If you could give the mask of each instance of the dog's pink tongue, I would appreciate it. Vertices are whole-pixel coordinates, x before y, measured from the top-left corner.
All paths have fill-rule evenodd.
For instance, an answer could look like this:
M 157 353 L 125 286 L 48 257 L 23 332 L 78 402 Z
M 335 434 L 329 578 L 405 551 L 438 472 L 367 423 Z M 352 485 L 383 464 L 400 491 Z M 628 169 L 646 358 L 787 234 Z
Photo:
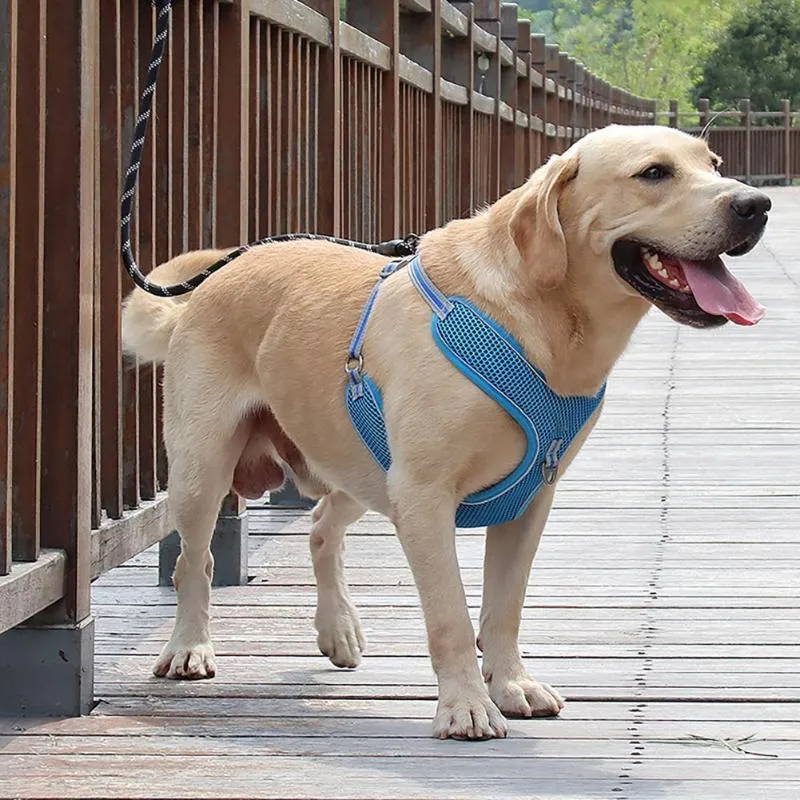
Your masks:
M 720 257 L 707 262 L 679 261 L 686 279 L 699 306 L 709 314 L 725 317 L 738 325 L 754 325 L 762 319 L 766 310 L 748 291 L 744 285 L 727 269 Z

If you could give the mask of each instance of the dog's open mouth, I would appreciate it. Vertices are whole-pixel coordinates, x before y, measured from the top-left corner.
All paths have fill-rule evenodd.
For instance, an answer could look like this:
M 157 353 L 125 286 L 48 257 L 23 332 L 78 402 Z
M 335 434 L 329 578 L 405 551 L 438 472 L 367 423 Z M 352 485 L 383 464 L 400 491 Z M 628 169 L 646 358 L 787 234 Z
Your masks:
M 633 240 L 624 240 L 616 242 L 611 252 L 617 274 L 643 296 L 675 320 L 696 327 L 712 327 L 722 325 L 729 320 L 740 325 L 755 325 L 765 314 L 765 308 L 753 298 L 746 288 L 726 267 L 719 255 L 703 260 L 687 260 Z M 729 250 L 729 255 L 741 255 L 753 248 L 760 237 L 756 237 Z

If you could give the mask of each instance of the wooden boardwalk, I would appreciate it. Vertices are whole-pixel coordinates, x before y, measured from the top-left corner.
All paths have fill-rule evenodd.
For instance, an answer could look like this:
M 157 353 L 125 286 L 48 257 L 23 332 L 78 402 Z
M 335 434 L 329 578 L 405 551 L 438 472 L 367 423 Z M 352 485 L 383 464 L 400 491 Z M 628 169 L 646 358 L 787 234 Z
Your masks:
M 606 415 L 563 484 L 531 580 L 521 642 L 534 675 L 561 688 L 569 702 L 560 719 L 511 722 L 509 739 L 484 743 L 437 742 L 428 738 L 435 694 L 416 594 L 400 548 L 387 523 L 372 515 L 356 526 L 348 541 L 349 576 L 369 641 L 368 657 L 357 671 L 338 671 L 316 652 L 307 515 L 254 508 L 251 519 L 251 586 L 215 590 L 214 633 L 220 675 L 212 681 L 184 685 L 150 678 L 150 664 L 171 630 L 175 593 L 156 587 L 156 553 L 147 552 L 98 580 L 93 591 L 98 634 L 97 707 L 90 718 L 59 721 L 7 720 L 0 722 L 0 797 L 97 798 L 578 798 L 742 800 L 800 798 L 800 225 L 800 189 L 774 190 L 775 209 L 764 244 L 734 267 L 769 312 L 760 326 L 703 332 L 677 326 L 653 311 L 611 380 Z M 458 541 L 472 614 L 479 613 L 482 534 L 463 531 Z

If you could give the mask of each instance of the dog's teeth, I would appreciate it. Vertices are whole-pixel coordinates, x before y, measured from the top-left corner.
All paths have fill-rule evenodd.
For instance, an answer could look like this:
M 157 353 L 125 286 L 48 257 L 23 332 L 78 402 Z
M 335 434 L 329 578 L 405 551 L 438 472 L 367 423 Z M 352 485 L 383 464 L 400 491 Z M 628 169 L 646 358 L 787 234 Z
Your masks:
M 660 259 L 657 254 L 653 253 L 652 251 L 648 251 L 645 255 L 645 260 L 651 268 L 658 269 L 661 265 Z
M 673 278 L 669 280 L 669 285 L 674 288 L 679 288 L 680 284 L 678 280 L 674 278 Z
M 668 277 L 668 273 L 666 269 L 662 267 L 658 270 L 658 274 L 663 277 L 666 278 Z

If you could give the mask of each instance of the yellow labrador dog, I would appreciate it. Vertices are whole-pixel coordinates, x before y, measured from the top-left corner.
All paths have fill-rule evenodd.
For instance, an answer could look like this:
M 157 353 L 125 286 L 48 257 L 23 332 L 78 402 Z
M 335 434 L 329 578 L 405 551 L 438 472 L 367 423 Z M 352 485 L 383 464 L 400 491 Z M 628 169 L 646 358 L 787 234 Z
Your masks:
M 183 299 L 161 299 L 136 289 L 126 301 L 122 325 L 126 351 L 165 365 L 165 438 L 169 461 L 170 510 L 183 542 L 174 577 L 178 600 L 174 633 L 153 668 L 157 677 L 204 678 L 216 673 L 208 626 L 212 561 L 209 545 L 221 499 L 232 487 L 244 496 L 259 496 L 290 474 L 304 492 L 317 499 L 310 544 L 318 591 L 316 621 L 319 647 L 337 666 L 357 666 L 364 646 L 358 615 L 349 597 L 343 562 L 345 530 L 369 508 L 391 518 L 411 566 L 423 607 L 439 700 L 433 727 L 435 737 L 482 738 L 506 736 L 506 717 L 556 715 L 564 704 L 557 691 L 526 674 L 516 641 L 529 572 L 553 499 L 554 485 L 545 485 L 517 519 L 487 529 L 483 597 L 478 644 L 483 653 L 481 674 L 456 555 L 454 514 L 463 497 L 503 480 L 520 463 L 528 445 L 520 427 L 499 404 L 453 367 L 431 338 L 431 312 L 404 268 L 385 279 L 367 327 L 362 357 L 382 395 L 392 462 L 388 474 L 379 466 L 355 431 L 345 407 L 345 357 L 366 300 L 387 258 L 328 243 L 302 241 L 254 247 Z M 725 323 L 754 324 L 765 312 L 718 256 L 748 252 L 762 235 L 770 205 L 768 196 L 718 174 L 719 159 L 702 140 L 668 128 L 612 126 L 591 134 L 537 170 L 527 182 L 472 218 L 454 221 L 423 236 L 419 253 L 426 272 L 445 295 L 465 297 L 512 335 L 559 396 L 597 394 L 651 303 L 681 323 L 703 328 Z M 161 285 L 185 280 L 224 255 L 222 250 L 187 253 L 155 269 L 149 279 Z M 599 406 L 567 450 L 561 466 L 566 468 L 597 419 Z

